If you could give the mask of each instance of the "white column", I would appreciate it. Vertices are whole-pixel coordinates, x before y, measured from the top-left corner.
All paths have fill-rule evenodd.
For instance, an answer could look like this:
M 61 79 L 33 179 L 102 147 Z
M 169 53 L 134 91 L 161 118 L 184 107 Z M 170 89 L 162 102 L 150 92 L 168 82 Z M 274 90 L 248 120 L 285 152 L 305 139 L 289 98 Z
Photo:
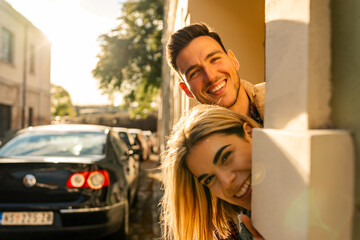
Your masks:
M 333 239 L 350 240 L 352 229 L 352 215 L 354 207 L 354 156 L 353 141 L 350 133 L 342 130 L 326 129 L 331 126 L 329 101 L 331 97 L 330 66 L 331 61 L 330 36 L 330 13 L 328 0 L 265 0 L 266 40 L 266 88 L 265 111 L 265 128 L 254 130 L 253 153 L 253 220 L 256 227 L 267 240 L 283 240 Z

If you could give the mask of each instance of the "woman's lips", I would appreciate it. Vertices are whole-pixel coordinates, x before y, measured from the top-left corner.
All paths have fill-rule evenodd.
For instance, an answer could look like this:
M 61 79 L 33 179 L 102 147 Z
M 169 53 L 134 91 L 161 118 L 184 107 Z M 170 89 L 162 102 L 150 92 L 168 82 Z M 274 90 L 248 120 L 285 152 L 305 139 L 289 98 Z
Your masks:
M 241 198 L 245 196 L 251 188 L 251 176 L 249 176 L 245 181 L 238 192 L 234 196 L 238 198 Z

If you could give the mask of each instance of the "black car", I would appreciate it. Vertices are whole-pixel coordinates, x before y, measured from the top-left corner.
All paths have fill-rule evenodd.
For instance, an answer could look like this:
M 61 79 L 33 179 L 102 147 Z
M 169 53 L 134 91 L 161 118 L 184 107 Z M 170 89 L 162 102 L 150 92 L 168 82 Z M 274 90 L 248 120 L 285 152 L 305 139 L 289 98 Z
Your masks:
M 143 133 L 141 129 L 133 128 L 129 128 L 128 130 L 135 140 L 140 147 L 141 152 L 140 159 L 141 161 L 145 161 L 149 159 L 151 154 L 151 151 L 147 141 L 147 139 L 143 134 Z
M 129 161 L 132 157 L 131 153 L 116 133 L 107 127 L 94 125 L 73 125 L 53 125 L 34 127 L 21 130 L 3 144 L 0 150 L 0 239 L 91 239 L 108 235 L 117 239 L 125 239 L 128 227 L 129 211 L 128 196 L 129 192 L 128 179 L 130 178 Z
M 130 186 L 129 187 L 129 203 L 132 207 L 136 199 L 136 196 L 138 188 L 140 169 L 140 165 L 139 160 L 140 162 L 141 151 L 140 146 L 135 140 L 129 132 L 127 128 L 119 127 L 113 127 L 112 130 L 117 133 L 133 154 L 134 158 L 134 162 L 133 160 L 129 165 L 130 165 L 129 171 L 130 171 L 134 172 L 128 177 L 130 177 L 128 181 Z
M 137 160 L 140 160 L 141 156 L 141 147 L 139 143 L 138 143 L 130 132 L 128 128 L 120 127 L 113 127 L 112 129 L 117 132 L 118 132 L 120 138 L 126 143 L 129 148 L 129 149 L 133 150 L 135 157 L 136 155 Z

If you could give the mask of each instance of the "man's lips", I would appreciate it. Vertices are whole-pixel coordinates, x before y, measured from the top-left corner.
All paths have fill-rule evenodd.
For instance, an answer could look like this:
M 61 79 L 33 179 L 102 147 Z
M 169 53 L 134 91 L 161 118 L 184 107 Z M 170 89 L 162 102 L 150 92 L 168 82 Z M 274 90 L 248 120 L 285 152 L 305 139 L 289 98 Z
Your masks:
M 208 92 L 212 94 L 216 94 L 217 92 L 221 92 L 219 91 L 224 88 L 226 84 L 226 80 L 221 81 L 220 83 L 208 90 Z

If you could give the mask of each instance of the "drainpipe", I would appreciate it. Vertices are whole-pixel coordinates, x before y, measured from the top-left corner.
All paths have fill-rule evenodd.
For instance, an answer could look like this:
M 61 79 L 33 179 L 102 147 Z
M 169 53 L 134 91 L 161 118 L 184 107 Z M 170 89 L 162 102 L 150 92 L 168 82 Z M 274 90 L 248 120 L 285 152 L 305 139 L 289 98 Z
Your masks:
M 24 128 L 25 128 L 25 119 L 26 101 L 26 95 L 27 85 L 26 87 L 27 81 L 27 50 L 28 32 L 28 26 L 29 25 L 25 24 L 24 33 L 24 50 L 23 69 L 23 79 L 22 104 L 22 112 L 21 127 Z

